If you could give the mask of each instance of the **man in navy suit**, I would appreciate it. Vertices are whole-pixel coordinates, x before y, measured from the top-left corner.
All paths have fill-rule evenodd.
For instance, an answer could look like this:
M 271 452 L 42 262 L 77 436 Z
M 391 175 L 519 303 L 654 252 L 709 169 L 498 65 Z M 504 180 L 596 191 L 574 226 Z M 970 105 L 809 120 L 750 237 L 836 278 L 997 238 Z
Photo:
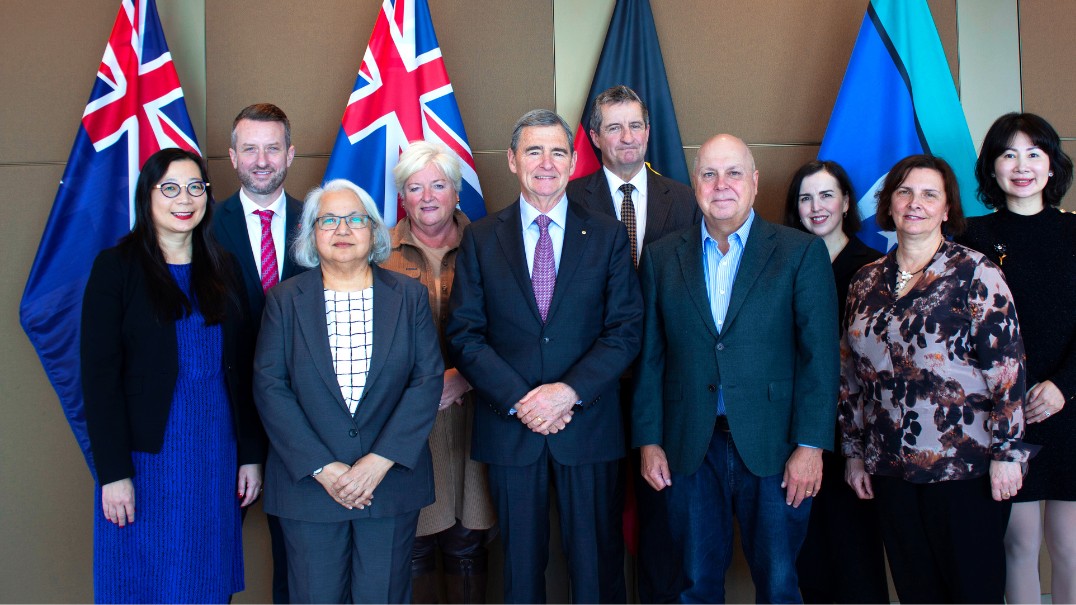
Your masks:
M 687 583 L 679 598 L 682 603 L 724 603 L 724 577 L 732 558 L 733 516 L 739 520 L 741 540 L 755 585 L 757 603 L 800 603 L 795 561 L 806 534 L 811 500 L 821 487 L 822 447 L 832 447 L 838 388 L 839 359 L 835 285 L 825 245 L 818 237 L 763 221 L 753 210 L 759 175 L 749 148 L 737 137 L 721 134 L 702 144 L 691 175 L 703 225 L 690 227 L 648 247 L 639 268 L 645 311 L 644 333 L 633 404 L 633 445 L 641 448 L 642 476 L 654 489 L 668 492 L 669 522 L 676 542 L 681 546 Z
M 521 197 L 504 210 L 471 224 L 464 234 L 457 257 L 446 335 L 452 360 L 477 393 L 471 456 L 488 464 L 491 495 L 497 509 L 505 553 L 504 596 L 506 602 L 545 603 L 545 569 L 548 561 L 550 484 L 555 486 L 574 603 L 626 602 L 620 505 L 616 497 L 619 463 L 626 450 L 619 400 L 619 378 L 638 353 L 642 316 L 641 297 L 624 226 L 606 214 L 591 212 L 569 201 L 564 191 L 575 162 L 571 131 L 562 118 L 549 110 L 534 110 L 516 123 L 508 154 L 508 166 L 520 181 Z
M 589 130 L 590 138 L 600 151 L 603 168 L 588 176 L 571 181 L 567 189 L 568 198 L 593 212 L 612 215 L 625 224 L 636 263 L 644 247 L 668 234 L 700 222 L 701 214 L 690 186 L 657 174 L 645 164 L 650 129 L 649 113 L 645 104 L 635 91 L 623 85 L 617 85 L 602 92 L 594 99 Z M 674 603 L 680 594 L 681 577 L 680 554 L 671 541 L 664 495 L 639 479 L 639 453 L 634 449 L 628 455 L 625 475 L 634 492 L 637 512 L 638 540 L 636 572 L 639 603 Z M 621 380 L 621 406 L 626 418 L 630 418 L 632 392 L 630 372 Z
M 233 121 L 229 154 L 241 184 L 240 190 L 218 205 L 213 215 L 213 234 L 222 245 L 238 259 L 249 306 L 250 318 L 256 329 L 260 322 L 266 291 L 275 284 L 303 271 L 287 253 L 296 234 L 302 203 L 284 192 L 284 181 L 295 154 L 291 141 L 290 122 L 282 110 L 274 105 L 263 103 L 245 107 Z M 286 553 L 278 517 L 268 516 L 274 564 L 273 579 L 273 603 L 288 603 Z

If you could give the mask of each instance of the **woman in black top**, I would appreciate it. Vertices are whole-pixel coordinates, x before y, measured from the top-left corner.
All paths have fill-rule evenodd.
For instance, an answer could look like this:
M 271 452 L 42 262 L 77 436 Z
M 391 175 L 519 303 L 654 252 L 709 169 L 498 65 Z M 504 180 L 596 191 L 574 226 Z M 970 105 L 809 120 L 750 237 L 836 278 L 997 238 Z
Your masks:
M 797 562 L 800 590 L 805 603 L 889 603 L 889 598 L 882 544 L 873 501 L 859 500 L 844 480 L 844 460 L 836 446 L 834 452 L 824 452 L 822 490 L 814 497 L 807 536 Z M 861 226 L 850 179 L 840 165 L 831 161 L 812 161 L 802 166 L 794 175 L 788 189 L 785 210 L 785 224 L 821 236 L 829 251 L 837 289 L 839 324 L 844 331 L 845 305 L 850 281 L 860 267 L 880 257 L 881 253 L 865 245 L 855 234 Z
M 1005 541 L 1007 560 L 1006 598 L 1013 603 L 1040 602 L 1038 562 L 1044 524 L 1039 502 L 1045 500 L 1045 532 L 1053 569 L 1052 593 L 1054 602 L 1076 603 L 1076 411 L 1071 403 L 1076 394 L 1076 215 L 1065 213 L 1057 208 L 1073 179 L 1073 161 L 1062 151 L 1058 134 L 1051 125 L 1038 115 L 1010 113 L 1000 117 L 987 132 L 976 166 L 979 198 L 997 212 L 970 220 L 962 242 L 984 254 L 1002 268 L 1014 299 L 1025 344 L 1029 386 L 1025 408 L 1027 425 L 1025 441 L 1043 446 L 1031 463 L 1021 491 L 1015 496 Z

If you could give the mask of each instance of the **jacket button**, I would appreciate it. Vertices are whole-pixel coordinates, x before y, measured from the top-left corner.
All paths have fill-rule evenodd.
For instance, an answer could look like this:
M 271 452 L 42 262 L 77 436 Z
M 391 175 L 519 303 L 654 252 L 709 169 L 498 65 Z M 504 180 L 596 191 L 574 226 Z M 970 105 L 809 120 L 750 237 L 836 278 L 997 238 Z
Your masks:
M 716 349 L 719 351 L 723 351 L 724 349 L 725 348 L 723 343 L 719 343 L 716 345 Z
M 357 436 L 358 432 L 356 429 L 353 428 L 348 431 L 349 437 L 353 438 Z
M 547 337 L 543 337 L 543 343 L 548 344 L 550 341 L 551 340 Z
M 711 392 L 712 393 L 717 391 L 716 385 L 710 384 L 707 388 L 709 392 Z

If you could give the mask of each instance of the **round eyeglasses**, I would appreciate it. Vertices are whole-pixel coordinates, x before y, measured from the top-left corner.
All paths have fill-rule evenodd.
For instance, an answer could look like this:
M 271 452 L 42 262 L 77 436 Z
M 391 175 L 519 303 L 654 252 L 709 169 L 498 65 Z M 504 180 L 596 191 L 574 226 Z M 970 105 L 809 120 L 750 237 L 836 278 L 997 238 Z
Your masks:
M 359 229 L 364 228 L 370 223 L 370 215 L 354 213 L 343 217 L 333 215 L 329 214 L 321 216 L 315 218 L 315 224 L 320 230 L 327 231 L 335 231 L 341 223 L 346 223 L 350 229 Z
M 157 185 L 154 188 L 159 190 L 167 198 L 176 198 L 184 188 L 182 184 L 168 182 Z M 204 195 L 210 184 L 202 181 L 192 181 L 185 186 L 188 194 L 192 197 L 200 197 Z

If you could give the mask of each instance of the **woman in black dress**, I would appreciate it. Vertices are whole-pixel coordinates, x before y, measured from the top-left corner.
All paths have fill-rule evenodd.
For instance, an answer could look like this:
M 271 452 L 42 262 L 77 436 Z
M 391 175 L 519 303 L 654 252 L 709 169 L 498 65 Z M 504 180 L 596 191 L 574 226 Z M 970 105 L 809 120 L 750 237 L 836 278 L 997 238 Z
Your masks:
M 1073 161 L 1062 151 L 1058 134 L 1051 125 L 1038 115 L 1010 113 L 1000 117 L 987 132 L 976 166 L 979 198 L 997 212 L 970 220 L 962 242 L 983 253 L 1001 268 L 1012 292 L 1026 348 L 1028 383 L 1025 411 L 1027 423 L 1026 441 L 1043 447 L 1030 463 L 1023 489 L 1015 496 L 1005 541 L 1007 562 L 1006 596 L 1009 603 L 1040 602 L 1038 560 L 1044 528 L 1053 568 L 1052 596 L 1055 603 L 1076 603 L 1076 411 L 1070 403 L 1076 395 L 1076 216 L 1057 209 L 1073 179 Z M 1045 501 L 1045 519 L 1040 513 L 1040 501 Z
M 813 502 L 807 536 L 797 562 L 800 590 L 805 603 L 889 603 L 889 598 L 882 544 L 873 501 L 859 500 L 844 480 L 844 460 L 837 445 L 833 452 L 824 452 L 822 489 Z M 856 199 L 849 177 L 840 165 L 834 162 L 815 160 L 804 165 L 793 175 L 786 198 L 785 224 L 821 236 L 829 251 L 837 289 L 839 324 L 844 331 L 845 304 L 850 281 L 860 267 L 880 257 L 881 253 L 865 245 L 856 235 L 860 227 L 860 219 L 854 203 Z

